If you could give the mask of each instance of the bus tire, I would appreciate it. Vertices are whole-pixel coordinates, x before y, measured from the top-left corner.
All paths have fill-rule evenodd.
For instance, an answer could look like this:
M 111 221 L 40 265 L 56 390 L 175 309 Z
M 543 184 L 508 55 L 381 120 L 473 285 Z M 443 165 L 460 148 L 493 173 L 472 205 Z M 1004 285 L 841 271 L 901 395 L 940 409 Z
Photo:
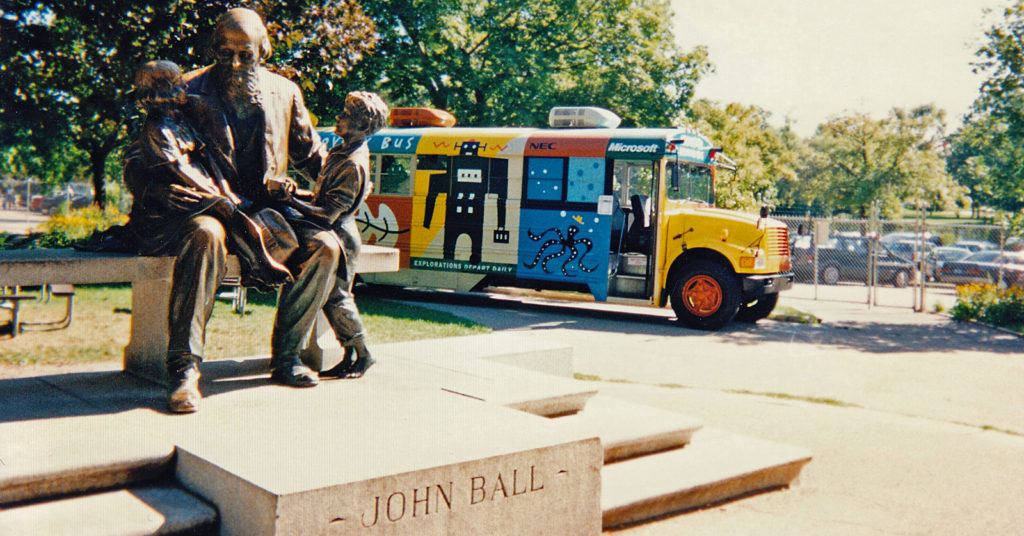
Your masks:
M 731 270 L 718 263 L 707 260 L 699 260 L 685 267 L 671 285 L 670 302 L 679 322 L 689 327 L 704 330 L 718 330 L 731 322 L 738 312 L 741 302 L 741 286 L 739 280 Z
M 773 293 L 760 296 L 757 300 L 751 303 L 741 306 L 738 311 L 735 320 L 740 322 L 753 323 L 768 317 L 774 309 L 778 301 L 779 293 Z

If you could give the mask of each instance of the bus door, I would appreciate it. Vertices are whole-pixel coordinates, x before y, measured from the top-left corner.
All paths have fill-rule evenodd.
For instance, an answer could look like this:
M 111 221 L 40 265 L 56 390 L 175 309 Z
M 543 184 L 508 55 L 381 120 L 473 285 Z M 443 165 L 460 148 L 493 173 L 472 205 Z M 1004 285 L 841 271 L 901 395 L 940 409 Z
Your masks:
M 645 298 L 653 295 L 654 246 L 656 242 L 658 199 L 656 188 L 658 161 L 639 161 L 615 160 L 614 165 L 614 194 L 619 216 L 615 219 L 619 227 L 616 231 L 617 243 L 613 244 L 613 257 L 617 257 L 617 270 L 613 271 L 614 278 L 609 287 L 614 296 Z

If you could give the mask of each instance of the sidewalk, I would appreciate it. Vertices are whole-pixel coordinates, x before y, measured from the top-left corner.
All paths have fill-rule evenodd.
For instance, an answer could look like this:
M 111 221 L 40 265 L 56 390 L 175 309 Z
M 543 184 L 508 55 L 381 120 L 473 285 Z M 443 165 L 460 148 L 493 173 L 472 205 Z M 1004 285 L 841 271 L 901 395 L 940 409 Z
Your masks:
M 27 234 L 33 230 L 48 219 L 47 215 L 28 211 L 23 209 L 16 210 L 0 210 L 0 233 L 5 232 L 11 234 Z

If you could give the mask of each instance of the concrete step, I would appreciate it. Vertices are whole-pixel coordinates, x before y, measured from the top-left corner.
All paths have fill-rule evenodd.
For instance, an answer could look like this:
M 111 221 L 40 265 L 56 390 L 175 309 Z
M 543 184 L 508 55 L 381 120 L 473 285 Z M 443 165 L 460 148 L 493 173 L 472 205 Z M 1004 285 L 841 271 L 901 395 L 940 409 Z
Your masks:
M 691 442 L 687 447 L 607 465 L 602 470 L 602 516 L 604 529 L 640 522 L 664 515 L 702 507 L 757 492 L 787 486 L 797 477 L 803 466 L 811 460 L 811 453 L 805 449 L 712 429 L 704 429 L 694 434 Z
M 195 496 L 176 486 L 144 486 L 71 497 L 47 502 L 30 504 L 0 511 L 0 534 L 11 536 L 45 535 L 56 536 L 177 535 L 216 535 L 217 513 L 215 509 Z
M 589 400 L 583 410 L 577 414 L 557 418 L 556 423 L 578 430 L 581 436 L 597 435 L 600 439 L 604 450 L 604 463 L 609 464 L 635 457 L 683 447 L 689 443 L 693 434 L 703 426 L 701 420 L 678 413 L 598 394 Z
M 597 392 L 596 388 L 584 382 L 531 371 L 523 368 L 481 360 L 457 364 L 445 375 L 442 390 L 544 417 L 553 417 L 578 413 Z
M 113 461 L 100 461 L 101 456 L 96 455 L 93 460 L 83 460 L 75 458 L 64 460 L 55 458 L 49 466 L 33 471 L 9 475 L 5 478 L 0 479 L 0 507 L 21 502 L 43 500 L 66 495 L 84 493 L 102 489 L 128 486 L 159 479 L 171 473 L 173 456 L 128 459 Z
M 546 417 L 572 414 L 580 411 L 597 390 L 591 383 L 570 379 L 572 368 L 572 350 L 570 346 L 540 341 L 518 334 L 497 333 L 485 335 L 393 344 L 380 349 L 384 359 L 393 359 L 405 362 L 409 373 L 414 374 L 417 382 L 435 384 L 444 391 Z

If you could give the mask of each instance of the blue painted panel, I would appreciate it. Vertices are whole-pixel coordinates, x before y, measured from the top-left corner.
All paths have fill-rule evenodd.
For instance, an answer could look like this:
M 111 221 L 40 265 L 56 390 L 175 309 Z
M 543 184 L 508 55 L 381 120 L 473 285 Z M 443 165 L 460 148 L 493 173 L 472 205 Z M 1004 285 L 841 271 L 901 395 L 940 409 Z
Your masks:
M 555 180 L 551 179 L 529 179 L 527 183 L 527 189 L 526 198 L 530 200 L 536 200 L 559 201 L 562 199 L 562 181 L 559 179 Z
M 518 278 L 537 279 L 587 284 L 596 298 L 601 301 L 607 299 L 607 282 L 611 217 L 590 212 L 558 210 L 523 209 L 520 214 L 520 226 L 518 250 L 519 260 L 516 273 Z
M 569 158 L 568 171 L 567 201 L 573 202 L 596 203 L 599 196 L 603 194 L 605 182 L 605 159 L 589 157 L 573 157 Z
M 563 158 L 540 158 L 534 157 L 529 160 L 528 178 L 533 179 L 563 179 Z
M 368 138 L 367 141 L 371 153 L 378 154 L 415 154 L 420 137 L 418 134 L 402 135 L 384 134 L 378 133 Z

